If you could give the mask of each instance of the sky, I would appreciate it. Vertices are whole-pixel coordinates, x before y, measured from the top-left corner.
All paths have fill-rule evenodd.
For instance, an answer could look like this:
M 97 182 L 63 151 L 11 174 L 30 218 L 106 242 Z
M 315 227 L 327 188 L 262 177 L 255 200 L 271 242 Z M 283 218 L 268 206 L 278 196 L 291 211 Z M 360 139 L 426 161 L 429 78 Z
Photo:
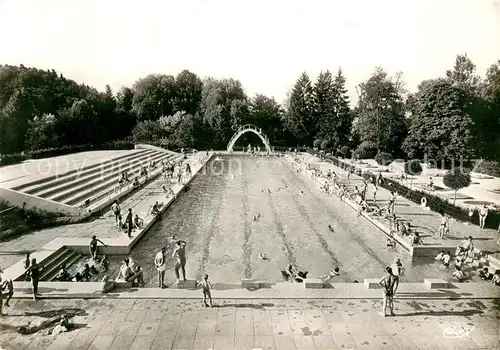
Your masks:
M 55 70 L 70 78 L 103 90 L 107 83 L 116 91 L 122 86 L 130 86 L 138 79 L 152 73 L 176 75 L 185 68 L 203 77 L 231 78 L 240 79 L 248 95 L 262 93 L 282 101 L 301 73 L 305 70 L 314 80 L 322 69 L 336 72 L 340 66 L 344 72 L 352 102 L 357 102 L 356 86 L 370 76 L 376 66 L 382 66 L 391 76 L 401 70 L 408 89 L 414 91 L 422 80 L 443 76 L 446 70 L 452 68 L 457 54 L 467 52 L 481 75 L 500 58 L 500 0 L 171 0 L 0 0 L 0 64 L 22 65 Z

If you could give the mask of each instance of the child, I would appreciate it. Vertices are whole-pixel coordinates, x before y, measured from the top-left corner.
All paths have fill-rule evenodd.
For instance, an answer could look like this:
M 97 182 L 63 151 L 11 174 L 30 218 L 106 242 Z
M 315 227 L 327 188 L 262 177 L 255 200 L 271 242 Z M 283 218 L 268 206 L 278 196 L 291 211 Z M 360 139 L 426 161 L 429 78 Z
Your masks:
M 440 252 L 435 258 L 436 261 L 442 262 L 445 254 L 444 250 L 441 250 Z
M 100 263 L 101 267 L 104 271 L 108 271 L 107 270 L 109 266 L 109 262 L 110 264 L 108 257 L 104 254 Z
M 211 292 L 212 287 L 210 282 L 208 280 L 208 274 L 204 274 L 204 280 L 198 283 L 197 287 L 202 287 L 203 295 L 203 302 L 206 308 L 207 306 L 208 308 L 207 300 L 207 296 L 209 299 L 210 303 L 210 307 L 214 308 L 213 307 Z

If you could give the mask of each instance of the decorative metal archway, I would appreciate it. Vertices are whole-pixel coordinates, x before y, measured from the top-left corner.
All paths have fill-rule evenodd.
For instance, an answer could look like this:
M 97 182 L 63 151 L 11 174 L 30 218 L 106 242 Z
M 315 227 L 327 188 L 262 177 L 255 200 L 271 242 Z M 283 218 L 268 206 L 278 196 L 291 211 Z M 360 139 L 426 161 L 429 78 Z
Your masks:
M 235 132 L 228 144 L 227 149 L 230 153 L 233 149 L 234 145 L 239 138 L 244 134 L 248 132 L 252 132 L 258 136 L 259 136 L 262 141 L 264 144 L 268 153 L 271 153 L 271 148 L 268 137 L 264 134 L 263 135 L 262 130 L 254 125 L 250 124 L 247 124 L 242 126 Z

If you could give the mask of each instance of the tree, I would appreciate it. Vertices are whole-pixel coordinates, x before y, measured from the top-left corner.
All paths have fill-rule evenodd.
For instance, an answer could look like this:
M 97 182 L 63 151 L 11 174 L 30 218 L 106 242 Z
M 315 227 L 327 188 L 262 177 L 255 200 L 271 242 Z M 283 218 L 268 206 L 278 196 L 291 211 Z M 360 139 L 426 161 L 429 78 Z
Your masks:
M 232 135 L 239 127 L 241 123 L 248 115 L 248 106 L 247 97 L 239 80 L 229 79 L 218 80 L 209 78 L 203 82 L 202 98 L 200 105 L 200 110 L 203 122 L 208 127 L 205 133 L 205 141 L 211 140 L 211 144 L 217 147 L 225 147 Z
M 56 123 L 57 123 L 55 116 L 51 114 L 45 114 L 40 117 L 35 116 L 30 122 L 29 120 L 29 126 L 27 131 L 25 140 L 26 144 L 25 149 L 30 150 L 35 150 L 47 148 L 54 148 L 59 146 L 59 142 Z
M 312 112 L 314 115 L 314 120 L 318 124 L 313 127 L 318 130 L 315 135 L 319 139 L 331 141 L 334 145 L 337 145 L 339 141 L 338 128 L 340 126 L 340 122 L 338 119 L 335 102 L 334 80 L 331 73 L 328 70 L 320 73 L 313 88 L 312 108 Z M 310 131 L 314 134 L 314 129 Z
M 334 80 L 334 100 L 336 111 L 338 123 L 337 128 L 338 142 L 342 145 L 348 144 L 351 136 L 352 125 L 353 119 L 353 115 L 351 111 L 347 88 L 346 87 L 346 80 L 340 67 Z
M 387 75 L 381 68 L 377 68 L 371 77 L 365 82 L 360 84 L 358 92 L 359 98 L 357 113 L 358 113 L 357 130 L 362 141 L 370 141 L 375 143 L 379 151 L 384 151 L 393 154 L 400 154 L 400 146 L 406 135 L 405 106 L 403 100 L 401 88 L 401 83 L 396 79 L 390 79 Z
M 410 121 L 409 133 L 402 147 L 411 158 L 421 158 L 425 156 L 433 160 L 444 160 L 448 162 L 463 157 L 468 158 L 473 155 L 471 146 L 472 138 L 472 121 L 468 112 L 468 96 L 462 88 L 453 86 L 448 80 L 439 79 L 430 82 L 417 94 L 418 98 L 416 103 L 415 112 Z
M 474 63 L 468 58 L 467 53 L 462 55 L 457 55 L 456 57 L 455 64 L 453 70 L 447 70 L 446 75 L 447 79 L 449 79 L 451 83 L 467 91 L 472 95 L 478 95 L 480 91 L 481 79 L 476 73 L 476 67 Z
M 344 158 L 348 158 L 349 154 L 350 154 L 350 150 L 348 146 L 342 146 L 342 149 L 341 147 L 340 152 Z
M 147 77 L 140 79 L 135 83 L 133 88 L 134 92 L 132 104 L 133 108 L 132 109 L 139 120 L 152 120 L 157 119 L 163 115 L 171 115 L 174 111 L 175 99 L 177 98 L 176 83 L 175 78 L 171 76 L 156 74 L 150 74 Z
M 290 95 L 288 109 L 285 120 L 288 128 L 293 135 L 297 138 L 298 142 L 311 145 L 316 134 L 317 128 L 317 121 L 315 120 L 315 116 L 312 112 L 313 102 L 313 90 L 310 79 L 307 73 L 303 72 L 294 86 Z
M 184 111 L 189 114 L 193 114 L 197 112 L 201 101 L 203 84 L 201 80 L 197 75 L 193 73 L 188 70 L 184 70 L 178 74 L 175 81 L 176 83 L 176 96 L 174 104 L 176 111 Z
M 490 160 L 500 161 L 500 73 L 500 59 L 497 62 L 488 68 L 485 79 L 482 94 L 484 105 L 483 113 L 479 114 L 474 121 L 476 128 L 475 138 L 476 142 L 476 148 L 479 154 L 483 157 Z
M 454 190 L 454 198 L 453 205 L 455 205 L 456 198 L 458 190 L 465 188 L 469 186 L 471 182 L 471 178 L 469 173 L 463 173 L 460 169 L 456 168 L 450 171 L 449 171 L 444 175 L 443 179 L 444 185 Z
M 415 159 L 405 162 L 404 167 L 404 171 L 408 178 L 409 177 L 411 181 L 410 184 L 410 189 L 412 189 L 413 176 L 419 176 L 422 172 L 423 170 L 420 161 L 416 159 Z

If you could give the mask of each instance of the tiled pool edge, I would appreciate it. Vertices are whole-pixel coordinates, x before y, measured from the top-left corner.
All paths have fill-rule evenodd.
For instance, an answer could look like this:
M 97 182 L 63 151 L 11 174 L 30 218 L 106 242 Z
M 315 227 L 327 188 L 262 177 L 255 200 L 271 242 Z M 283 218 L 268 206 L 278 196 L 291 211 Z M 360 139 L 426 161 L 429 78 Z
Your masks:
M 364 283 L 336 283 L 330 284 L 329 288 L 317 289 L 306 289 L 303 284 L 299 284 L 282 282 L 274 284 L 269 288 L 250 290 L 242 288 L 214 289 L 212 293 L 214 299 L 247 299 L 258 300 L 281 299 L 380 299 L 383 293 L 381 289 L 367 288 Z M 102 283 L 96 282 L 40 282 L 39 290 L 42 295 L 41 299 L 94 299 L 98 298 L 121 299 L 200 299 L 202 295 L 201 290 L 174 288 L 161 289 L 156 287 L 117 289 L 105 294 L 101 292 Z M 499 299 L 498 287 L 491 284 L 464 283 L 454 285 L 447 288 L 439 288 L 431 289 L 424 283 L 400 283 L 395 299 Z M 32 299 L 31 282 L 19 282 L 15 284 L 14 299 Z

